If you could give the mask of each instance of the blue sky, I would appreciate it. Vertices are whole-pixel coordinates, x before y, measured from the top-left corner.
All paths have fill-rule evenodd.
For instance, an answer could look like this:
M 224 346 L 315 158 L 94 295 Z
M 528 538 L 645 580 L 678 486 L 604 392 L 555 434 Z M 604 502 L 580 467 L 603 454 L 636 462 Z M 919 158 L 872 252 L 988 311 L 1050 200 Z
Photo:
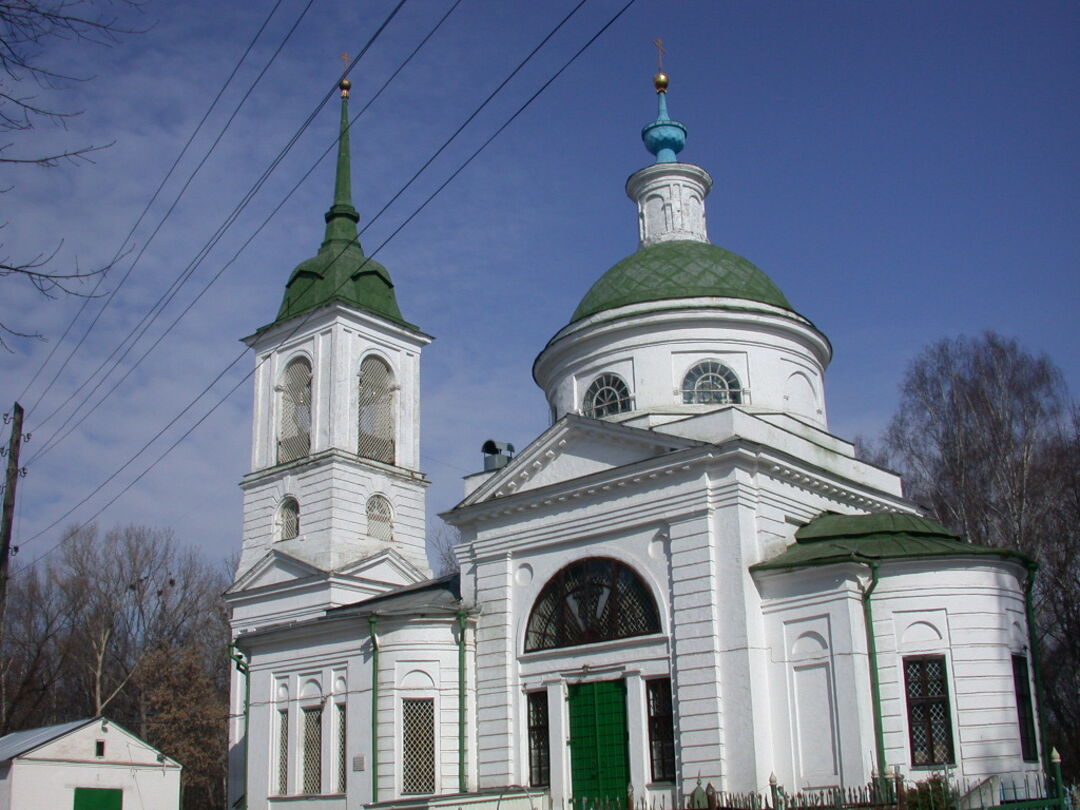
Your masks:
M 480 444 L 489 437 L 524 446 L 546 426 L 547 408 L 530 375 L 532 360 L 603 271 L 636 248 L 635 212 L 622 187 L 628 175 L 649 162 L 638 132 L 655 114 L 653 38 L 665 40 L 670 112 L 690 129 L 683 159 L 706 167 L 716 180 L 707 204 L 711 240 L 757 263 L 833 342 L 836 357 L 826 376 L 830 426 L 839 436 L 875 435 L 890 417 L 904 367 L 922 346 L 938 338 L 993 329 L 1055 359 L 1073 391 L 1080 390 L 1080 331 L 1076 326 L 1080 166 L 1080 6 L 1073 2 L 721 2 L 717 0 L 639 0 L 419 215 L 376 254 L 391 272 L 404 316 L 437 339 L 423 354 L 422 463 L 430 479 L 429 516 L 455 504 L 462 476 L 481 467 Z M 324 161 L 169 335 L 92 415 L 40 459 L 33 459 L 70 412 L 45 420 L 121 340 L 190 261 L 337 79 L 342 51 L 355 55 L 394 4 L 386 0 L 315 1 L 153 241 L 146 240 L 179 188 L 306 4 L 285 0 L 106 285 L 110 289 L 145 245 L 128 281 L 48 395 L 36 402 L 57 361 L 23 394 L 53 343 L 21 341 L 0 357 L 0 403 L 32 405 L 15 536 L 25 562 L 48 549 L 65 527 L 98 511 L 252 368 L 250 354 L 213 386 L 209 396 L 96 496 L 35 538 L 128 460 L 243 349 L 238 339 L 273 319 L 290 269 L 317 250 L 332 189 L 332 162 Z M 52 250 L 64 236 L 54 267 L 97 266 L 113 254 L 271 7 L 269 0 L 231 4 L 149 2 L 134 24 L 149 30 L 106 49 L 71 42 L 43 54 L 59 70 L 96 77 L 52 98 L 83 113 L 63 129 L 44 126 L 8 151 L 116 142 L 87 166 L 5 171 L 3 253 L 14 259 Z M 388 76 L 450 6 L 452 0 L 410 0 L 353 72 L 353 113 L 386 86 L 353 130 L 353 189 L 369 256 L 461 162 L 623 5 L 624 0 L 590 0 L 400 199 L 373 223 L 372 218 L 530 49 L 577 3 L 465 0 L 395 81 Z M 251 390 L 247 382 L 97 520 L 103 525 L 132 522 L 173 528 L 182 539 L 220 558 L 239 548 L 240 478 L 248 470 Z M 127 361 L 139 354 L 237 250 L 334 138 L 338 110 L 331 100 Z M 58 338 L 82 302 L 50 300 L 8 278 L 0 281 L 0 321 Z M 97 401 L 75 396 L 81 415 Z

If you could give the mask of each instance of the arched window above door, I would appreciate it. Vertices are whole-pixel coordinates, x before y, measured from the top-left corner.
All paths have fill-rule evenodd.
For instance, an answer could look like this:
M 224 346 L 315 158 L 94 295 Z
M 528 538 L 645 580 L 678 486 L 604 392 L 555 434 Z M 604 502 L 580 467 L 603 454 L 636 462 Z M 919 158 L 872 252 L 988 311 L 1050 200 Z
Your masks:
M 559 571 L 545 584 L 532 608 L 526 629 L 525 653 L 651 634 L 660 632 L 660 620 L 656 603 L 647 585 L 629 566 L 610 558 L 587 558 L 570 564 Z

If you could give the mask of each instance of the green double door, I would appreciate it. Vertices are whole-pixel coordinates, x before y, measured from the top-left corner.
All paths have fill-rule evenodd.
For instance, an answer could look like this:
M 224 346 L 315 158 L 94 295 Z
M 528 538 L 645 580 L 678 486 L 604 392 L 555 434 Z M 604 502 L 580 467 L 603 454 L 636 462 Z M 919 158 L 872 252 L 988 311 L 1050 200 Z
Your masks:
M 74 791 L 74 799 L 73 810 L 122 810 L 123 804 L 123 789 L 92 788 L 76 787 Z
M 629 771 L 625 681 L 618 680 L 594 682 L 570 685 L 568 692 L 572 788 L 574 810 L 623 810 L 626 806 L 627 787 L 630 780 Z

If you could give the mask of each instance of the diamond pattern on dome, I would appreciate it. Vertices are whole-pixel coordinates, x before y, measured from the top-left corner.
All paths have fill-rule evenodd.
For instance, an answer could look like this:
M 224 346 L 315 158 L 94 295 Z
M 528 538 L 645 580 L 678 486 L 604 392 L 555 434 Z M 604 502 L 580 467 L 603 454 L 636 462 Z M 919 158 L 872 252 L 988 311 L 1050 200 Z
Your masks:
M 760 302 L 791 310 L 791 306 L 779 288 L 758 268 L 742 257 L 711 244 L 686 240 L 677 240 L 660 243 L 640 250 L 616 264 L 597 281 L 584 297 L 571 318 L 571 322 L 609 309 L 642 302 L 701 297 L 728 297 Z

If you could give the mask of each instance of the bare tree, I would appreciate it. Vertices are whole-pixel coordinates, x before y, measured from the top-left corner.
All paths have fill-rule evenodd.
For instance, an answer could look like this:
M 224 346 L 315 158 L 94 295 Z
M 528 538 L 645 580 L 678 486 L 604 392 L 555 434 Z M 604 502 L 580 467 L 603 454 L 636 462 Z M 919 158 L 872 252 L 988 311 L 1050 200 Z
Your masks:
M 460 567 L 453 548 L 460 542 L 460 534 L 457 529 L 441 521 L 434 533 L 428 539 L 428 555 L 436 577 L 458 572 Z
M 1033 556 L 1041 565 L 1036 581 L 1036 628 L 1046 689 L 1043 710 L 1048 716 L 1052 740 L 1075 773 L 1080 773 L 1080 541 L 1080 415 L 1071 404 L 1061 373 L 1047 356 L 1028 353 L 1015 342 L 990 332 L 978 337 L 939 341 L 924 349 L 910 365 L 902 382 L 899 406 L 881 442 L 889 463 L 903 473 L 909 496 L 926 506 L 945 524 L 975 543 L 1020 550 Z
M 4 732 L 106 713 L 184 764 L 185 806 L 189 810 L 222 806 L 227 738 L 225 728 L 228 688 L 227 646 L 229 635 L 222 595 L 229 578 L 225 569 L 208 565 L 192 549 L 183 549 L 170 531 L 131 526 L 114 529 L 101 536 L 94 525 L 68 531 L 50 565 L 16 571 L 12 578 L 8 617 L 0 649 L 0 694 Z
M 140 6 L 139 0 L 0 0 L 0 167 L 6 170 L 0 181 L 0 194 L 12 190 L 11 171 L 23 167 L 52 168 L 65 164 L 74 165 L 90 161 L 93 154 L 111 144 L 85 145 L 44 152 L 26 149 L 26 133 L 45 123 L 64 127 L 82 112 L 51 103 L 53 92 L 89 78 L 64 72 L 57 64 L 56 53 L 62 53 L 74 40 L 106 47 L 134 30 L 121 24 L 115 8 Z M 108 265 L 85 270 L 77 266 L 60 269 L 50 267 L 63 242 L 59 238 L 56 245 L 35 255 L 19 258 L 4 254 L 0 242 L 0 278 L 12 276 L 26 280 L 45 296 L 87 295 L 80 285 L 85 279 L 106 272 Z M 36 333 L 21 331 L 0 322 L 0 347 L 9 348 L 3 337 L 40 337 Z

